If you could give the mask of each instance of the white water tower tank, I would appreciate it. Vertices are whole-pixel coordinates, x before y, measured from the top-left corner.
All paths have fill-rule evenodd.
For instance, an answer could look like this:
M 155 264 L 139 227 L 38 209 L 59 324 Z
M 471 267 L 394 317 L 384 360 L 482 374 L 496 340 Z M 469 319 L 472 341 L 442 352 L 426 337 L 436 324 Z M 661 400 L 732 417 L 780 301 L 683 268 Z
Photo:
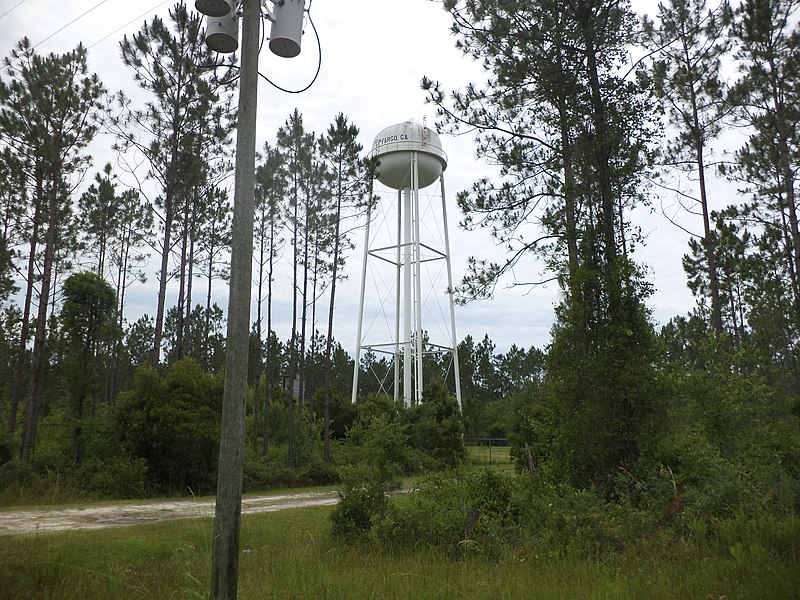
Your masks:
M 391 188 L 399 190 L 412 187 L 412 153 L 417 152 L 418 188 L 422 189 L 434 183 L 446 168 L 447 158 L 437 134 L 426 126 L 410 121 L 390 126 L 380 131 L 373 142 L 372 155 L 380 160 L 377 172 L 378 181 Z

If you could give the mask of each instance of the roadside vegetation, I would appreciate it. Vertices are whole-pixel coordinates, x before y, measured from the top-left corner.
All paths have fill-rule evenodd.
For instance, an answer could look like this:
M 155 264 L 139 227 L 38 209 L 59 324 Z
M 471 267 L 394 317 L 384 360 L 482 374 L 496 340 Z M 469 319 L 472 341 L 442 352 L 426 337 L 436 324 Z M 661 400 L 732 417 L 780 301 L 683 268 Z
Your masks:
M 796 561 L 775 558 L 751 528 L 730 529 L 700 544 L 676 537 L 657 535 L 619 553 L 595 549 L 587 553 L 520 554 L 501 561 L 481 555 L 464 543 L 457 554 L 448 556 L 433 548 L 421 548 L 414 552 L 397 549 L 376 550 L 372 545 L 341 546 L 329 537 L 329 507 L 249 516 L 243 518 L 239 594 L 243 600 L 323 598 L 334 599 L 370 598 L 407 599 L 554 598 L 672 599 L 677 598 L 793 598 L 800 582 Z M 0 598 L 19 599 L 58 598 L 64 600 L 87 598 L 114 598 L 120 600 L 158 600 L 207 597 L 212 519 L 192 520 L 95 531 L 0 538 Z

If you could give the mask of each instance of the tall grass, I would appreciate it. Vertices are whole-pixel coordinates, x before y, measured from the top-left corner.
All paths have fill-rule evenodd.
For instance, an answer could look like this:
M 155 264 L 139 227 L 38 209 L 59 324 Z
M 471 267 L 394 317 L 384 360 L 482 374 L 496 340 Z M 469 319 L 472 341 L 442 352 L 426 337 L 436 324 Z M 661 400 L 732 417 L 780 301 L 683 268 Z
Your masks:
M 577 558 L 521 556 L 496 563 L 476 557 L 459 560 L 445 558 L 432 551 L 396 553 L 368 548 L 335 546 L 329 539 L 329 506 L 243 517 L 239 593 L 240 599 L 418 599 L 615 598 L 730 598 L 767 599 L 796 598 L 800 577 L 796 557 L 769 555 L 759 544 L 745 538 L 730 546 L 723 544 L 698 545 L 672 540 L 651 540 L 624 554 L 597 554 Z M 0 599 L 177 599 L 206 598 L 209 584 L 212 520 L 198 519 L 93 531 L 0 537 Z

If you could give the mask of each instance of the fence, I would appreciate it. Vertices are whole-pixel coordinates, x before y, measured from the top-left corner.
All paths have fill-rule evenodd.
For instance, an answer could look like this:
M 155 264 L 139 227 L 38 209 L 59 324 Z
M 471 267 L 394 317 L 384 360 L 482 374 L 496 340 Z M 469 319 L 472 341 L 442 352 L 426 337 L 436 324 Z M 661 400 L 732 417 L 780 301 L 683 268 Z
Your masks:
M 466 435 L 464 439 L 466 446 L 470 447 L 469 453 L 471 457 L 479 462 L 498 463 L 510 463 L 509 448 L 510 444 L 506 438 L 494 437 L 483 437 Z

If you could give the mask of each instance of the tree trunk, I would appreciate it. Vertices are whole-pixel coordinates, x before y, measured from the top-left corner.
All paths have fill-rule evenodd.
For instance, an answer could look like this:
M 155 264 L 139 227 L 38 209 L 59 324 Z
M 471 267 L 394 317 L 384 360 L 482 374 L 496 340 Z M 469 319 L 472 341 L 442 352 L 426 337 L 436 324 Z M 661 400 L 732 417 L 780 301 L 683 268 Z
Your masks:
M 157 309 L 154 328 L 154 337 L 151 361 L 153 365 L 157 365 L 160 361 L 160 353 L 163 330 L 166 296 L 166 290 L 168 278 L 169 259 L 171 240 L 171 233 L 173 216 L 172 213 L 172 201 L 169 197 L 171 193 L 167 192 L 168 199 L 166 200 L 164 225 L 165 229 L 164 236 L 164 242 L 162 251 L 157 300 Z
M 294 406 L 293 387 L 298 368 L 297 357 L 297 314 L 298 292 L 298 261 L 299 257 L 298 238 L 298 202 L 297 183 L 295 178 L 293 233 L 293 295 L 292 322 L 290 345 L 290 357 L 288 373 L 289 385 L 287 392 L 287 462 L 289 467 L 293 468 L 295 464 L 293 430 L 294 420 Z
M 29 250 L 29 255 L 27 273 L 27 280 L 20 334 L 15 365 L 14 379 L 12 386 L 10 407 L 7 425 L 7 432 L 13 435 L 16 431 L 18 408 L 23 396 L 26 367 L 30 367 L 30 362 L 25 360 L 30 326 L 30 317 L 32 302 L 35 271 L 35 262 L 41 217 L 41 205 L 43 197 L 43 176 L 37 163 L 36 172 L 36 197 L 34 206 L 33 225 Z
M 594 28 L 597 17 L 593 15 L 594 5 L 588 5 L 584 0 L 579 0 L 575 2 L 576 16 L 585 45 L 584 50 L 586 58 L 587 75 L 590 92 L 594 133 L 593 149 L 601 206 L 601 224 L 603 244 L 603 268 L 607 289 L 609 315 L 612 323 L 620 323 L 623 317 L 621 313 L 622 304 L 620 275 L 617 268 L 616 227 L 615 205 L 610 170 L 610 160 L 612 152 L 612 142 L 608 126 L 606 110 L 602 94 L 597 59 Z
M 267 374 L 265 379 L 266 395 L 264 406 L 264 431 L 263 452 L 265 456 L 268 454 L 269 448 L 270 423 L 269 418 L 270 414 L 269 405 L 273 388 L 275 384 L 271 376 L 274 366 L 268 361 L 278 359 L 272 355 L 272 351 L 270 346 L 272 334 L 272 289 L 275 249 L 275 223 L 274 207 L 271 207 L 270 230 L 270 246 L 268 264 L 267 291 L 267 337 L 266 360 Z
M 197 192 L 193 192 L 193 200 L 190 218 L 189 237 L 187 263 L 187 269 L 185 303 L 182 338 L 185 352 L 185 346 L 190 336 L 192 305 L 193 279 L 194 273 L 196 233 L 197 225 Z M 200 349 L 193 348 L 195 352 Z
M 157 365 L 160 361 L 160 353 L 163 334 L 166 298 L 166 289 L 169 276 L 169 260 L 172 242 L 171 238 L 173 223 L 175 217 L 174 210 L 175 195 L 178 175 L 177 168 L 179 145 L 179 133 L 177 129 L 180 118 L 180 107 L 175 103 L 172 108 L 172 128 L 170 143 L 170 161 L 166 168 L 164 196 L 164 238 L 161 259 L 161 269 L 159 275 L 159 283 L 152 355 L 152 364 Z
M 42 277 L 34 341 L 25 410 L 21 452 L 21 461 L 27 464 L 31 461 L 34 449 L 36 431 L 38 422 L 40 386 L 43 380 L 46 365 L 45 354 L 48 308 L 58 225 L 58 201 L 60 172 L 57 171 L 50 190 L 49 215 L 42 271 Z
M 302 411 L 305 398 L 306 370 L 307 359 L 306 354 L 307 330 L 308 300 L 309 266 L 309 239 L 312 234 L 310 230 L 311 224 L 311 218 L 310 199 L 306 197 L 306 204 L 303 249 L 303 271 L 301 322 L 299 361 L 299 388 L 298 408 Z
M 704 156 L 702 140 L 698 138 L 695 149 L 698 168 L 698 174 L 704 231 L 703 245 L 706 257 L 710 288 L 712 309 L 712 324 L 716 337 L 720 338 L 724 330 L 723 326 L 718 273 L 716 262 L 716 253 L 710 223 L 710 212 L 708 206 L 705 176 Z M 697 116 L 695 112 L 695 122 L 697 122 Z
M 256 317 L 257 357 L 255 363 L 255 370 L 254 377 L 255 381 L 253 409 L 253 445 L 254 449 L 258 449 L 259 445 L 260 417 L 261 392 L 262 356 L 262 318 L 265 252 L 265 237 L 263 229 L 263 219 L 260 219 L 259 226 L 259 248 L 258 263 Z
M 786 138 L 782 135 L 779 140 L 780 155 L 783 174 L 785 195 L 791 236 L 796 279 L 800 279 L 797 274 L 797 269 L 800 269 L 800 227 L 798 224 L 798 219 L 794 193 L 794 179 L 792 169 L 790 156 L 791 156 Z M 800 324 L 800 298 L 796 294 L 794 300 L 795 317 Z
M 570 139 L 570 132 L 565 101 L 558 104 L 561 133 L 564 186 L 563 190 L 565 207 L 565 234 L 568 258 L 568 289 L 574 300 L 579 301 L 580 297 L 577 281 L 577 274 L 579 265 L 578 254 L 578 240 L 575 205 L 576 201 L 575 179 L 572 160 L 572 145 Z
M 341 175 L 337 182 L 337 201 L 335 221 L 333 261 L 332 274 L 325 353 L 323 387 L 324 398 L 323 402 L 324 434 L 324 461 L 329 464 L 331 460 L 330 445 L 330 414 L 331 384 L 331 372 L 332 368 L 331 359 L 333 335 L 334 310 L 340 246 L 340 228 L 342 197 Z

